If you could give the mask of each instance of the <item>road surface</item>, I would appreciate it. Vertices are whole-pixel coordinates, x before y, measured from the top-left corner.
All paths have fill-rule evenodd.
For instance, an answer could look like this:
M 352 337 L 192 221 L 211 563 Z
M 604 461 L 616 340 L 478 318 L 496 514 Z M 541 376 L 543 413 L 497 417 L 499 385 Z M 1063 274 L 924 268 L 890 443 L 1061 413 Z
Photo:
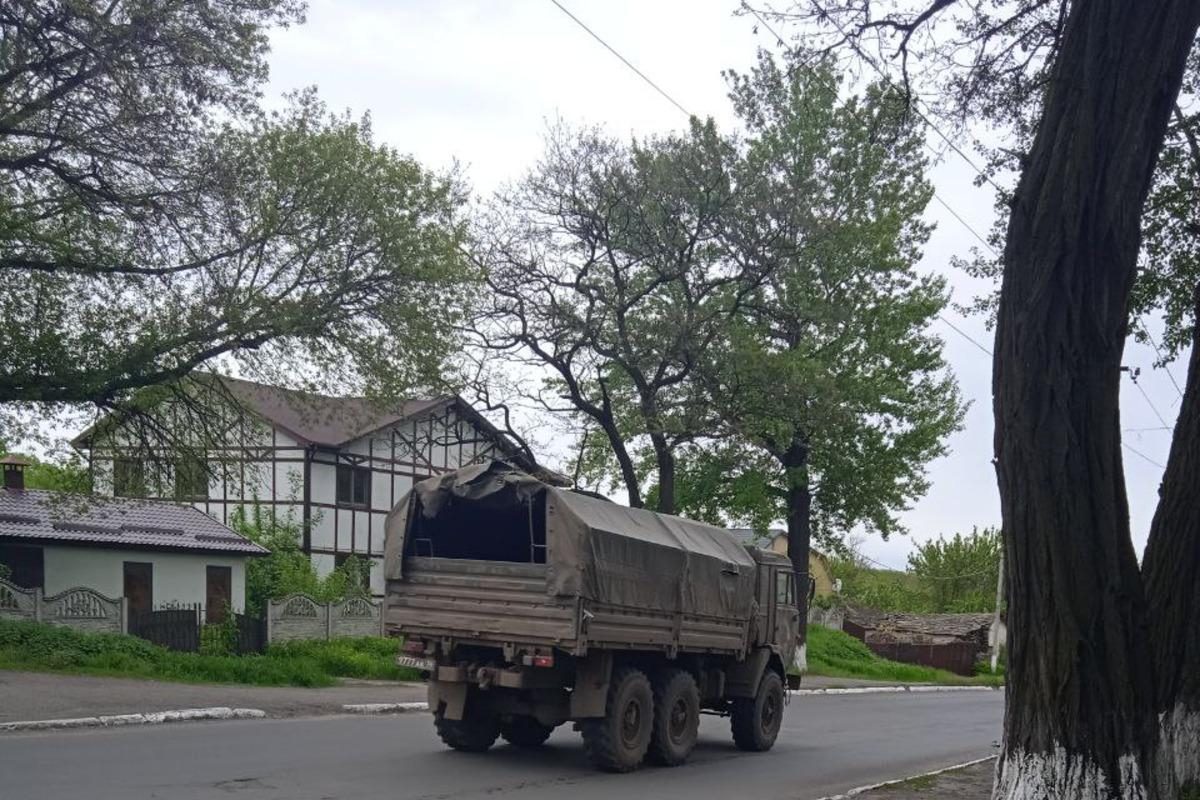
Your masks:
M 522 751 L 503 744 L 480 756 L 442 749 L 426 713 L 384 717 L 328 717 L 205 723 L 0 735 L 0 795 L 6 800 L 85 797 L 94 800 L 225 798 L 311 800 L 372 798 L 436 800 L 563 798 L 574 800 L 738 798 L 804 800 L 989 755 L 1000 732 L 1004 696 L 999 692 L 809 696 L 792 700 L 778 744 L 769 753 L 747 754 L 733 748 L 726 719 L 703 717 L 700 743 L 689 764 L 678 768 L 647 768 L 626 776 L 593 772 L 584 757 L 578 735 L 563 725 L 541 751 Z

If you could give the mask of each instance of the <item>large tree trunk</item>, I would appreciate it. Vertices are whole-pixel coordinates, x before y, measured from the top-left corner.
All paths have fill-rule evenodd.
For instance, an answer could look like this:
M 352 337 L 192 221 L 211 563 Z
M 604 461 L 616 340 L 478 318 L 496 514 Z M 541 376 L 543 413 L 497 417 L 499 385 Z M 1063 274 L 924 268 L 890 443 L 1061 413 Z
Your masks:
M 1121 454 L 1118 400 L 1128 298 L 1140 242 L 1140 214 L 1200 14 L 1196 0 L 1092 0 L 1072 3 L 1036 137 L 1015 194 L 1006 243 L 994 367 L 995 448 L 1005 539 L 1009 602 L 1008 685 L 1003 747 L 997 767 L 996 798 L 1156 798 L 1154 779 L 1157 727 L 1146 617 L 1138 567 L 1130 539 Z
M 652 433 L 651 438 L 655 452 L 658 483 L 657 512 L 674 515 L 676 509 L 675 500 L 676 489 L 675 480 L 675 460 L 674 455 L 664 436 Z
M 811 539 L 811 518 L 812 498 L 808 478 L 808 448 L 801 442 L 795 442 L 781 459 L 787 479 L 787 526 L 788 538 L 787 555 L 792 564 L 797 604 L 800 611 L 800 636 L 795 657 L 796 665 L 802 669 L 807 669 L 806 657 L 808 595 L 809 581 L 809 559 Z
M 1200 321 L 1195 328 L 1185 390 L 1143 564 L 1143 574 L 1151 617 L 1151 635 L 1154 664 L 1157 670 L 1157 707 L 1162 728 L 1161 754 L 1179 785 L 1200 784 L 1200 514 L 1196 513 L 1200 489 Z M 1200 286 L 1196 296 L 1198 321 L 1200 317 Z

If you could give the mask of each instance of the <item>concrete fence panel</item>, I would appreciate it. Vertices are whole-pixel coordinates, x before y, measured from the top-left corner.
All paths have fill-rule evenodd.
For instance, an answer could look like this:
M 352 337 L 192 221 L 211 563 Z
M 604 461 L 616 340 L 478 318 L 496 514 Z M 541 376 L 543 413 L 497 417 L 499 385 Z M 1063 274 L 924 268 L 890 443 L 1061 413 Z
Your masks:
M 27 620 L 37 620 L 40 608 L 40 589 L 27 589 L 0 578 L 0 619 Z
M 45 598 L 40 588 L 28 589 L 0 579 L 0 619 L 30 620 L 69 627 L 88 632 L 123 633 L 128 629 L 125 598 L 110 598 L 88 587 L 75 587 Z
M 269 642 L 348 637 L 382 636 L 382 604 L 365 598 L 354 598 L 332 603 L 320 603 L 307 595 L 295 594 L 276 600 L 269 600 L 267 611 L 267 636 Z

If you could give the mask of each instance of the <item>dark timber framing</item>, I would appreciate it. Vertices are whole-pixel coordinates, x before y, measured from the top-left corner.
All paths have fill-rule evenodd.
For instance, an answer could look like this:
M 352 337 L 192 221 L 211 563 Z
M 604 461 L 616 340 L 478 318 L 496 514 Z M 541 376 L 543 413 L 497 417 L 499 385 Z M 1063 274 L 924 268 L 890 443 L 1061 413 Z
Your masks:
M 457 397 L 363 434 L 339 446 L 305 442 L 293 432 L 252 416 L 232 428 L 240 439 L 208 457 L 216 480 L 207 498 L 197 498 L 195 505 L 227 525 L 236 507 L 256 505 L 269 509 L 273 516 L 296 519 L 302 531 L 302 549 L 310 555 L 331 559 L 355 553 L 379 561 L 383 550 L 383 521 L 390 510 L 414 482 L 480 460 L 514 455 L 498 433 L 482 417 Z M 338 465 L 369 469 L 369 505 L 365 506 L 337 502 L 336 476 Z M 89 449 L 88 458 L 99 469 L 97 487 L 104 491 L 103 470 L 124 454 L 118 447 Z

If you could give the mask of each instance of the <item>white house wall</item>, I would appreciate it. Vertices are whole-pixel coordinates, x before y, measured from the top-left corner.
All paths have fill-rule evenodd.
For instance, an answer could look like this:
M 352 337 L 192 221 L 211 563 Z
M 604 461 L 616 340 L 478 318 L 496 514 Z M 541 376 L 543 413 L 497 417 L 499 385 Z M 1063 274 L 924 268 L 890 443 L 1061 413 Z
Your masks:
M 246 438 L 244 445 L 231 438 L 232 449 L 211 458 L 214 473 L 207 500 L 195 501 L 195 506 L 227 525 L 233 522 L 237 507 L 250 514 L 256 504 L 301 527 L 305 520 L 305 456 L 311 451 L 308 482 L 308 550 L 320 575 L 332 570 L 337 555 L 354 553 L 371 559 L 372 593 L 383 594 L 382 563 L 385 515 L 412 487 L 414 481 L 496 455 L 498 448 L 495 438 L 451 407 L 363 436 L 336 450 L 318 447 L 310 450 L 285 430 L 257 425 L 231 426 L 231 434 L 240 431 Z M 338 463 L 371 469 L 371 501 L 368 509 L 352 509 L 336 503 L 336 477 Z M 102 494 L 112 494 L 112 455 L 95 452 L 92 457 L 96 489 Z
M 232 590 L 232 605 L 235 611 L 243 612 L 245 604 L 245 557 L 218 554 L 184 553 L 96 548 L 44 546 L 44 593 L 50 595 L 79 586 L 91 588 L 109 597 L 121 597 L 124 591 L 124 561 L 152 563 L 152 594 L 155 607 L 173 603 L 189 605 L 206 603 L 206 566 L 225 566 L 231 568 Z

